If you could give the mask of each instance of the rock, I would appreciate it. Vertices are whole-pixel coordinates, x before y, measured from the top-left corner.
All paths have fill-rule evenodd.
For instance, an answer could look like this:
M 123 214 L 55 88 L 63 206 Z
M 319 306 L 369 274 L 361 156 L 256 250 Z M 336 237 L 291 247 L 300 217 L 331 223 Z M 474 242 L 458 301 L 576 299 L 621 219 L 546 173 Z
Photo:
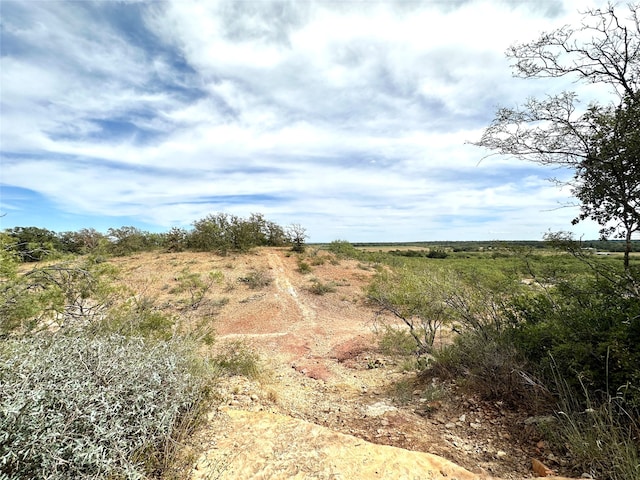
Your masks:
M 507 453 L 501 450 L 500 450 L 496 453 L 496 457 L 499 458 L 503 458 L 507 456 Z
M 533 417 L 528 417 L 528 418 L 524 420 L 525 425 L 531 425 L 535 424 L 537 425 L 553 423 L 556 421 L 555 417 L 551 416 L 537 416 Z
M 552 475 L 554 475 L 555 472 L 549 468 L 544 465 L 543 463 L 536 459 L 532 459 L 532 468 L 536 475 L 540 477 L 546 477 Z
M 364 412 L 367 416 L 376 417 L 381 416 L 388 412 L 395 411 L 398 409 L 393 406 L 385 404 L 384 402 L 377 402 L 373 404 L 364 407 Z

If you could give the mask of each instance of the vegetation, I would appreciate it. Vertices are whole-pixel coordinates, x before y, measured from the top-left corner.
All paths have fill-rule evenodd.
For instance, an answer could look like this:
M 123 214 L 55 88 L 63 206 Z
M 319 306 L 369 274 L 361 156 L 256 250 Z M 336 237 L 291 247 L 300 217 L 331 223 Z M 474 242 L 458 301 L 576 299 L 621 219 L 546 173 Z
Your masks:
M 458 252 L 436 262 L 424 256 L 397 256 L 392 250 L 385 254 L 359 251 L 353 256 L 361 260 L 369 255 L 384 264 L 367 289 L 368 298 L 382 310 L 401 320 L 406 329 L 382 324 L 380 347 L 385 354 L 420 356 L 426 360 L 412 362 L 423 370 L 422 375 L 456 379 L 459 385 L 481 398 L 528 410 L 532 413 L 556 412 L 556 428 L 547 432 L 551 440 L 573 460 L 574 464 L 600 478 L 619 479 L 640 479 L 640 420 L 640 262 L 633 256 L 627 271 L 621 256 L 598 256 L 563 234 L 548 235 L 546 249 L 507 245 L 469 255 L 469 251 Z M 454 334 L 452 341 L 439 348 L 434 347 L 433 339 L 445 327 Z
M 263 270 L 253 270 L 245 276 L 238 280 L 248 285 L 250 288 L 255 290 L 264 288 L 271 284 L 273 280 L 272 276 L 267 272 Z
M 105 237 L 97 239 L 87 231 L 83 232 L 83 257 L 71 256 L 62 243 L 53 241 L 53 232 L 27 228 L 0 233 L 0 392 L 0 478 L 136 478 L 181 477 L 177 452 L 188 434 L 197 426 L 202 413 L 208 409 L 214 378 L 227 368 L 232 373 L 237 370 L 237 355 L 226 362 L 195 355 L 195 350 L 212 339 L 208 331 L 197 327 L 182 335 L 181 318 L 166 316 L 144 292 L 131 292 L 117 284 L 118 270 L 103 260 L 103 255 L 159 248 L 158 243 L 142 240 L 143 232 L 128 228 L 109 231 L 118 238 L 115 249 L 105 248 Z M 214 271 L 203 277 L 185 270 L 176 280 L 175 294 L 185 296 L 183 303 L 190 311 L 199 307 L 212 284 L 225 281 L 222 272 Z
M 180 342 L 150 343 L 141 339 L 115 335 L 94 337 L 86 334 L 31 337 L 7 340 L 0 344 L 0 382 L 3 393 L 0 400 L 0 475 L 6 478 L 78 479 L 99 478 L 141 478 L 164 471 L 175 453 L 176 441 L 191 430 L 206 405 L 207 390 L 205 377 L 197 372 L 198 364 Z
M 525 78 L 572 77 L 581 82 L 600 84 L 609 88 L 614 100 L 605 106 L 593 102 L 585 109 L 580 108 L 577 95 L 573 92 L 563 92 L 540 99 L 529 99 L 522 108 L 501 108 L 477 144 L 496 152 L 546 165 L 562 166 L 573 170 L 574 177 L 565 183 L 571 186 L 575 196 L 581 203 L 581 212 L 574 223 L 590 218 L 600 225 L 603 238 L 613 235 L 625 241 L 625 268 L 629 267 L 632 234 L 640 230 L 640 171 L 637 166 L 640 149 L 639 117 L 640 101 L 640 20 L 638 16 L 640 4 L 628 4 L 629 17 L 623 18 L 612 3 L 606 8 L 588 10 L 579 29 L 567 26 L 545 33 L 537 40 L 511 47 L 506 55 L 514 61 L 515 75 Z
M 82 229 L 76 232 L 63 232 L 59 233 L 36 227 L 18 227 L 7 229 L 3 232 L 2 249 L 15 253 L 22 262 L 35 262 L 55 259 L 70 254 L 90 254 L 97 258 L 103 258 L 107 255 L 128 255 L 133 253 L 158 249 L 173 252 L 188 250 L 201 251 L 208 251 L 224 254 L 231 252 L 245 252 L 255 247 L 264 246 L 283 246 L 292 245 L 294 250 L 303 251 L 307 231 L 297 223 L 287 228 L 282 227 L 266 219 L 260 214 L 251 214 L 247 219 L 223 213 L 209 215 L 193 223 L 193 229 L 188 230 L 175 227 L 164 233 L 147 232 L 132 226 L 125 226 L 118 228 L 110 228 L 105 235 L 93 229 Z

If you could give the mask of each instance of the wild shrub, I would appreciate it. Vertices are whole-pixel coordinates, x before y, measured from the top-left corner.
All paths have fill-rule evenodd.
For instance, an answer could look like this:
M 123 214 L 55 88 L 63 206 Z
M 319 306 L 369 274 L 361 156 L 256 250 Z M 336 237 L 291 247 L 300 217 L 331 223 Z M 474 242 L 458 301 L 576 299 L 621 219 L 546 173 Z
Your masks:
M 318 279 L 313 279 L 310 286 L 308 288 L 309 291 L 317 295 L 324 295 L 328 293 L 332 293 L 336 291 L 336 286 L 335 282 L 328 282 L 324 283 Z
M 46 337 L 31 337 L 3 342 L 0 347 L 0 477 L 16 479 L 46 479 L 143 478 L 161 473 L 170 460 L 176 440 L 192 426 L 205 405 L 207 387 L 185 345 L 174 342 L 149 343 L 142 339 L 119 336 L 100 337 L 55 335 Z
M 118 289 L 111 284 L 117 270 L 110 265 L 92 262 L 90 258 L 79 261 L 72 261 L 35 267 L 23 274 L 19 274 L 15 271 L 6 270 L 1 278 L 0 287 L 0 335 L 21 334 L 47 329 L 70 328 L 84 327 L 102 321 L 118 294 Z
M 349 242 L 345 240 L 334 240 L 327 246 L 327 250 L 334 254 L 336 256 L 340 258 L 357 258 L 359 251 Z
M 222 349 L 222 352 L 217 355 L 213 358 L 213 363 L 219 367 L 222 371 L 228 375 L 235 376 L 244 376 L 251 379 L 257 379 L 262 374 L 263 370 L 261 365 L 259 356 L 254 352 L 242 341 L 233 341 L 225 344 Z
M 446 276 L 437 271 L 421 271 L 408 268 L 404 268 L 391 272 L 384 270 L 377 274 L 367 289 L 367 298 L 378 308 L 380 313 L 386 312 L 393 315 L 404 323 L 416 343 L 416 351 L 419 355 L 431 353 L 436 334 L 443 324 L 450 316 L 445 300 L 448 289 Z
M 493 401 L 500 400 L 514 407 L 528 407 L 531 411 L 548 404 L 550 397 L 549 390 L 531 374 L 531 368 L 515 348 L 496 335 L 489 339 L 477 332 L 468 332 L 456 337 L 454 343 L 434 352 L 435 360 L 431 366 L 431 374 L 445 378 L 455 378 L 468 391 L 483 399 Z
M 273 277 L 265 270 L 253 270 L 246 275 L 246 276 L 239 278 L 239 281 L 248 285 L 250 289 L 255 290 L 264 288 L 270 285 L 273 281 Z
M 548 384 L 553 385 L 556 374 L 560 375 L 570 386 L 576 397 L 581 397 L 586 390 L 604 398 L 614 395 L 620 387 L 631 386 L 627 395 L 629 401 L 640 407 L 640 298 L 627 292 L 628 285 L 614 283 L 599 276 L 593 276 L 561 283 L 552 289 L 533 295 L 515 298 L 509 310 L 514 327 L 510 332 L 510 340 L 531 363 L 538 366 L 538 370 Z
M 303 274 L 307 274 L 312 272 L 312 268 L 310 264 L 307 262 L 299 258 L 298 263 L 298 272 Z
M 398 356 L 406 356 L 413 355 L 416 350 L 416 345 L 415 341 L 408 331 L 404 328 L 400 328 L 387 325 L 383 325 L 383 331 L 379 332 L 378 343 L 378 347 L 383 355 Z

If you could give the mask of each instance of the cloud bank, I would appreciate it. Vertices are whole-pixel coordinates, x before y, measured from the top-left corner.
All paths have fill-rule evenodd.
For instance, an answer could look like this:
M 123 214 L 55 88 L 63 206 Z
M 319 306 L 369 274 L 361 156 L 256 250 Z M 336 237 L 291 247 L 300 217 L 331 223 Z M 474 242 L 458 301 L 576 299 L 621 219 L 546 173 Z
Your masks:
M 510 44 L 535 39 L 542 31 L 578 21 L 585 2 L 562 0 L 541 2 L 484 0 L 454 1 L 193 1 L 5 1 L 1 5 L 1 179 L 3 227 L 32 224 L 58 231 L 129 224 L 163 232 L 172 226 L 186 226 L 210 213 L 222 211 L 244 216 L 257 211 L 279 224 L 301 223 L 314 240 L 386 241 L 492 239 L 539 239 L 546 230 L 568 230 L 576 208 L 558 208 L 571 201 L 569 194 L 544 179 L 561 173 L 511 159 L 495 157 L 465 142 L 477 140 L 498 106 L 512 106 L 550 91 L 579 88 L 568 79 L 528 81 L 513 78 L 504 52 Z M 597 238 L 597 227 L 585 222 L 575 233 Z

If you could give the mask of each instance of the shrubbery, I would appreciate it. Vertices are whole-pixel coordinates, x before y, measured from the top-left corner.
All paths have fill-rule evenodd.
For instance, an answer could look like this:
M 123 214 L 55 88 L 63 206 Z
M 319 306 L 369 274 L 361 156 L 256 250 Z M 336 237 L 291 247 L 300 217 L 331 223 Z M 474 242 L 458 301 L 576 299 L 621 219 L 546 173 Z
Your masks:
M 202 376 L 194 373 L 196 366 L 182 343 L 149 343 L 141 339 L 119 336 L 99 337 L 54 335 L 53 336 L 4 341 L 0 346 L 0 477 L 15 479 L 124 478 L 140 478 L 162 471 L 173 449 L 173 442 L 188 429 L 202 409 L 206 386 Z
M 633 267 L 627 271 L 608 258 L 582 257 L 579 249 L 572 249 L 577 258 L 565 252 L 540 256 L 521 252 L 468 260 L 450 259 L 436 267 L 421 258 L 407 258 L 397 266 L 398 257 L 388 263 L 394 266 L 392 273 L 384 271 L 377 275 L 368 290 L 369 298 L 382 308 L 403 320 L 413 336 L 417 352 L 431 358 L 423 374 L 455 379 L 469 391 L 487 400 L 502 401 L 514 407 L 537 411 L 555 412 L 557 421 L 552 433 L 559 451 L 564 450 L 575 464 L 603 479 L 640 479 L 640 311 L 640 279 Z M 454 341 L 441 348 L 430 348 L 434 333 L 443 324 L 449 324 L 455 332 Z

